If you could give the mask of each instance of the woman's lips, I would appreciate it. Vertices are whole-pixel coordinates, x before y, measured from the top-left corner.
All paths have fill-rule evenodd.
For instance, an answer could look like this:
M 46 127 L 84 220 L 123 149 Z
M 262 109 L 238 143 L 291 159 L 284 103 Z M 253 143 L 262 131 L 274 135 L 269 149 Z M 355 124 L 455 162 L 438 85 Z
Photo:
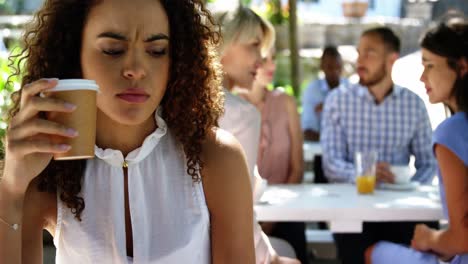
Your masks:
M 124 92 L 117 94 L 117 97 L 127 102 L 132 103 L 142 103 L 148 100 L 149 96 L 144 90 L 145 89 L 137 88 L 129 88 L 124 91 Z
M 130 103 L 142 103 L 146 101 L 149 97 L 148 95 L 134 94 L 118 94 L 117 97 L 119 97 L 121 99 Z

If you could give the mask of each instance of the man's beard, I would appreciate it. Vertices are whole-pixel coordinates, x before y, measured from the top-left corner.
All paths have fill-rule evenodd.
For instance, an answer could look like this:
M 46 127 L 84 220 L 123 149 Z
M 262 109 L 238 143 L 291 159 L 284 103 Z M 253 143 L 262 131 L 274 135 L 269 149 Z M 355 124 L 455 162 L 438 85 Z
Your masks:
M 374 75 L 368 76 L 370 77 L 366 80 L 360 78 L 359 83 L 364 86 L 369 87 L 375 85 L 379 83 L 386 77 L 387 73 L 387 72 L 386 68 L 384 64 L 382 64 L 379 70 L 376 71 Z

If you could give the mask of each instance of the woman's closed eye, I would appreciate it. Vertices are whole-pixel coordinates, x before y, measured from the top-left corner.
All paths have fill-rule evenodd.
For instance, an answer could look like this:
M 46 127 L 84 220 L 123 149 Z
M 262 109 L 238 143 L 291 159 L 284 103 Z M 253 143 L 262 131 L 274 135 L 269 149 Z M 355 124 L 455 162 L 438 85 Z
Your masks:
M 122 49 L 107 48 L 109 49 L 102 49 L 102 53 L 109 56 L 115 57 L 121 55 L 126 51 Z M 147 50 L 147 53 L 152 56 L 154 57 L 158 57 L 166 55 L 166 48 L 161 48 L 159 49 L 153 49 Z
M 108 49 L 102 49 L 102 53 L 109 56 L 117 56 L 123 54 L 124 50 L 120 49 L 116 49 L 110 48 Z
M 149 54 L 152 56 L 156 57 L 160 57 L 166 55 L 167 51 L 166 52 L 166 48 L 154 48 L 152 49 L 148 49 L 147 52 Z

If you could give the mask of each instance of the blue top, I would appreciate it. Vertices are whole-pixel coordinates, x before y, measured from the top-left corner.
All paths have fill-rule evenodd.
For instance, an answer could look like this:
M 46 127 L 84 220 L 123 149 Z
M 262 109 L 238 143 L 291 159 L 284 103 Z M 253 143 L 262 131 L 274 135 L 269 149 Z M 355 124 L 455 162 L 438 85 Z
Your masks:
M 438 144 L 443 145 L 454 153 L 459 159 L 463 161 L 464 165 L 468 167 L 468 132 L 468 119 L 466 114 L 460 112 L 446 120 L 438 126 L 433 135 L 433 145 Z M 406 264 L 417 264 L 438 263 L 437 259 L 434 255 L 427 253 L 419 252 L 409 248 L 399 245 L 386 242 L 379 242 L 374 249 L 372 256 L 372 263 L 377 264 L 397 263 Z M 438 175 L 441 200 L 445 216 L 448 218 L 448 213 L 443 180 L 439 171 Z M 455 257 L 450 263 L 453 264 L 468 264 L 468 254 L 463 254 Z
M 332 182 L 355 182 L 354 153 L 358 151 L 374 150 L 378 152 L 378 161 L 387 162 L 393 165 L 408 165 L 411 154 L 415 156 L 415 166 L 417 171 L 411 180 L 423 183 L 431 183 L 433 178 L 436 174 L 437 165 L 431 149 L 432 129 L 424 102 L 414 93 L 408 89 L 395 85 L 390 93 L 380 104 L 376 104 L 375 99 L 367 87 L 357 84 L 347 87 L 341 87 L 331 92 L 327 97 L 324 106 L 321 130 L 322 159 L 325 176 Z
M 464 162 L 464 165 L 468 167 L 468 120 L 465 113 L 459 112 L 450 118 L 441 123 L 437 128 L 434 133 L 433 138 L 433 147 L 437 144 L 443 145 L 454 153 L 458 158 Z M 444 212 L 445 217 L 448 218 L 448 210 L 446 204 L 446 198 L 445 191 L 442 178 L 439 171 L 438 175 L 439 183 L 440 194 Z
M 310 83 L 306 89 L 302 98 L 302 105 L 303 109 L 301 117 L 301 124 L 303 131 L 308 130 L 313 130 L 317 132 L 320 132 L 321 113 L 316 113 L 315 109 L 319 104 L 324 102 L 326 97 L 331 90 L 327 82 L 324 78 L 320 78 Z M 343 78 L 340 82 L 339 86 L 349 86 L 348 80 Z

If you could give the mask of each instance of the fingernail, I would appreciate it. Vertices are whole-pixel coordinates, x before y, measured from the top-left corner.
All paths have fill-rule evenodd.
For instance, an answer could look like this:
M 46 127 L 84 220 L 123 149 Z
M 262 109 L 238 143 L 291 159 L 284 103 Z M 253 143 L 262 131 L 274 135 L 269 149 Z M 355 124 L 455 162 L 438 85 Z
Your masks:
M 58 144 L 58 149 L 61 150 L 66 151 L 70 149 L 71 147 L 70 145 L 64 144 L 60 144 L 59 146 Z
M 65 108 L 72 110 L 75 110 L 76 109 L 76 105 L 69 103 L 64 103 Z
M 66 130 L 66 134 L 70 136 L 78 136 L 79 133 L 77 133 L 79 132 L 71 128 L 70 128 Z
M 45 78 L 43 79 L 50 83 L 56 81 L 60 80 L 57 78 Z

